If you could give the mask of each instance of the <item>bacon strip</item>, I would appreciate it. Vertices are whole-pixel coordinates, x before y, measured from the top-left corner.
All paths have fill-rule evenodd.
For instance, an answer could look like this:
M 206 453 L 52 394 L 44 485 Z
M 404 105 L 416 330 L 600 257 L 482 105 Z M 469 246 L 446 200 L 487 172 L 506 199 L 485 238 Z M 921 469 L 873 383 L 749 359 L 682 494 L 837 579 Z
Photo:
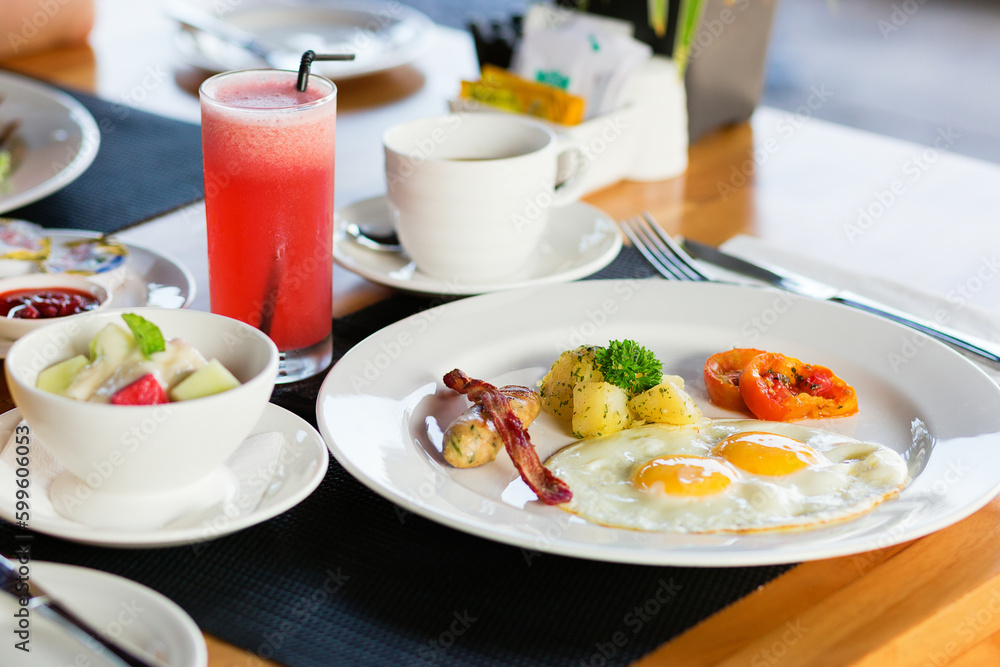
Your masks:
M 484 416 L 494 427 L 502 439 L 509 455 L 522 478 L 543 503 L 550 505 L 562 504 L 571 500 L 572 494 L 567 484 L 554 476 L 541 462 L 521 421 L 512 410 L 506 397 L 494 386 L 486 382 L 471 378 L 458 368 L 444 375 L 444 384 L 459 393 L 465 394 L 473 401 L 482 406 Z

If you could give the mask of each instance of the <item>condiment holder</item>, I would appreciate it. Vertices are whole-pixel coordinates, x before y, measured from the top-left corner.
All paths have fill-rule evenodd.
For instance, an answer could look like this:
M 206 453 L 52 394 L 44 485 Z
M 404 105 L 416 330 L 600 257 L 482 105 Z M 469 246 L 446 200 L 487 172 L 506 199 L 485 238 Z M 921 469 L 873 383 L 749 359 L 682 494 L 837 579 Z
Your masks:
M 584 195 L 622 180 L 655 181 L 673 178 L 682 174 L 687 167 L 688 123 L 684 82 L 673 59 L 654 55 L 629 76 L 622 87 L 616 111 L 597 116 L 572 127 L 537 119 L 577 147 L 589 163 L 581 178 Z M 465 99 L 454 99 L 448 104 L 454 113 L 497 112 L 495 108 Z

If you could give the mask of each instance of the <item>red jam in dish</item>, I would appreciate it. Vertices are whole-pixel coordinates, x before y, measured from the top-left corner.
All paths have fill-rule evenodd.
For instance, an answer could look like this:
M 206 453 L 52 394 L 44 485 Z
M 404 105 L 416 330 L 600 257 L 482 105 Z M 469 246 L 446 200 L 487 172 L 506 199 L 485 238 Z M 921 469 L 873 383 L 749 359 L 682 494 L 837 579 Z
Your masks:
M 52 288 L 22 289 L 0 293 L 0 316 L 8 318 L 34 319 L 60 317 L 71 315 L 95 309 L 99 306 L 99 300 L 92 294 L 71 288 L 56 287 Z

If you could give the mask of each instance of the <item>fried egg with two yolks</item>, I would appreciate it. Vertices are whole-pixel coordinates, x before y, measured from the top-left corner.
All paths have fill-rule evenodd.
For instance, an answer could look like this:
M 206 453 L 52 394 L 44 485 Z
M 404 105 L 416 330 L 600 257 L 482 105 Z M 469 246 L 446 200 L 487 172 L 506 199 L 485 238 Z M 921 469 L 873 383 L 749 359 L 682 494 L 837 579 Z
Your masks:
M 545 465 L 571 488 L 574 499 L 559 507 L 598 524 L 638 530 L 690 532 L 746 531 L 803 528 L 851 518 L 896 495 L 908 479 L 907 467 L 900 454 L 884 446 L 858 441 L 835 433 L 798 424 L 744 420 L 705 420 L 689 426 L 648 425 L 574 443 L 553 455 Z

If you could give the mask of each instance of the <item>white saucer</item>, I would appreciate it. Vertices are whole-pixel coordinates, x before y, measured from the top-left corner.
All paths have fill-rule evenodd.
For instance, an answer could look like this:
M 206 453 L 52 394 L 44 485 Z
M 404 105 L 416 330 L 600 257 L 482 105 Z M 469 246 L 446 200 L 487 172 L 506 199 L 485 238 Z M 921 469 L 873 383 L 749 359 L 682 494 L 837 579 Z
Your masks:
M 204 667 L 208 662 L 207 650 L 203 635 L 193 620 L 176 604 L 158 592 L 123 577 L 84 567 L 41 561 L 29 561 L 30 577 L 41 585 L 49 594 L 98 630 L 105 630 L 120 643 L 154 658 L 165 667 Z M 15 638 L 6 639 L 0 647 L 0 664 L 43 667 L 54 665 L 102 665 L 106 663 L 52 621 L 32 610 L 31 616 L 30 653 L 24 653 L 14 648 Z M 7 618 L 17 610 L 17 599 L 7 595 L 0 597 L 0 614 Z
M 363 247 L 345 234 L 344 227 L 351 222 L 372 229 L 392 230 L 386 196 L 381 195 L 346 206 L 335 214 L 334 258 L 342 266 L 373 282 L 406 291 L 425 294 L 470 295 L 544 284 L 567 282 L 587 276 L 606 266 L 617 256 L 622 244 L 621 235 L 613 219 L 600 210 L 586 203 L 576 202 L 561 208 L 553 208 L 541 245 L 525 267 L 508 280 L 468 285 L 433 277 L 419 271 L 406 255 L 373 251 Z
M 192 514 L 184 515 L 157 530 L 132 531 L 94 528 L 68 519 L 56 512 L 47 496 L 34 498 L 27 526 L 31 530 L 82 543 L 107 546 L 137 548 L 174 546 L 205 542 L 263 522 L 293 507 L 310 495 L 323 479 L 329 463 L 327 446 L 317 431 L 294 413 L 269 403 L 250 435 L 278 431 L 285 436 L 285 448 L 278 460 L 279 464 L 259 505 L 245 514 L 234 517 L 227 516 L 219 505 Z M 0 461 L 0 518 L 15 523 L 15 472 L 5 461 Z M 12 431 L 22 418 L 18 409 L 0 415 L 0 443 L 6 443 Z
M 153 306 L 168 308 L 187 308 L 195 297 L 196 287 L 194 278 L 188 269 L 178 261 L 166 255 L 135 244 L 121 242 L 129 251 L 128 261 L 124 268 L 123 280 L 102 280 L 99 275 L 94 279 L 112 292 L 113 307 L 118 308 Z M 98 238 L 100 234 L 90 231 L 67 229 L 47 229 L 46 233 L 54 245 L 85 239 Z M 4 358 L 14 341 L 0 336 L 0 359 Z

